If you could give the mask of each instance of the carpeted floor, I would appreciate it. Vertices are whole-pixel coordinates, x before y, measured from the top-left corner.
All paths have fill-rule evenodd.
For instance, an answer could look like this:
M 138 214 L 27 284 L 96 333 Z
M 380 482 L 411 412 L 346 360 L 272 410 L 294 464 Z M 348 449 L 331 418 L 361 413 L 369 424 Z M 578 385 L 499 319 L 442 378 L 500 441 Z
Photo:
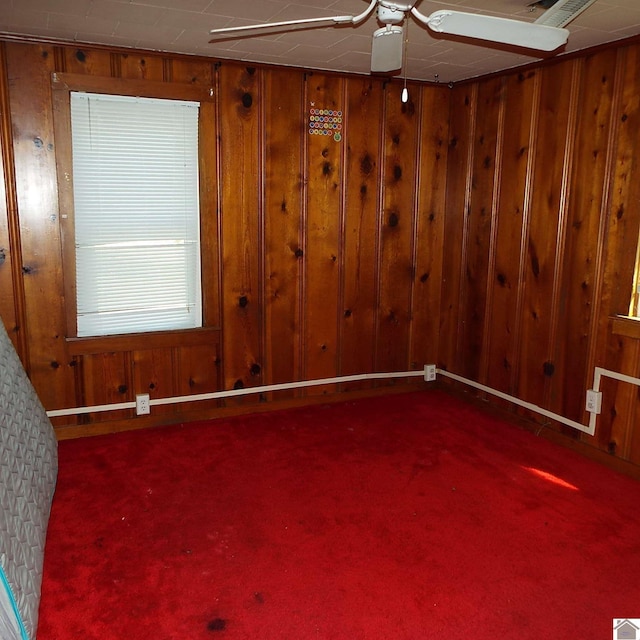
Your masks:
M 59 479 L 48 533 L 39 634 L 39 640 L 307 639 L 314 640 L 492 638 L 612 638 L 613 618 L 640 618 L 640 484 L 439 392 L 430 391 L 61 442 Z

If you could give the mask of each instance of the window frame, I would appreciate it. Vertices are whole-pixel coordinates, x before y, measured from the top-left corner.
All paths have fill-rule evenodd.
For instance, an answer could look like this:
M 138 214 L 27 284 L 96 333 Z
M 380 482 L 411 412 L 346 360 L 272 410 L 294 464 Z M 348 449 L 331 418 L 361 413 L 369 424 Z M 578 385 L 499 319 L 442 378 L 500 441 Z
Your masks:
M 52 94 L 58 183 L 59 219 L 61 235 L 62 264 L 65 302 L 66 340 L 107 343 L 111 341 L 139 342 L 141 336 L 172 334 L 197 333 L 220 329 L 220 319 L 218 285 L 218 234 L 216 190 L 216 159 L 205 155 L 207 150 L 215 149 L 215 102 L 212 88 L 194 84 L 113 78 L 54 72 L 52 76 Z M 202 298 L 202 328 L 170 330 L 146 333 L 136 333 L 89 337 L 77 337 L 77 326 L 75 232 L 75 212 L 74 205 L 70 92 L 82 92 L 141 97 L 195 101 L 200 102 L 199 117 L 198 166 L 199 178 L 200 270 Z
M 640 283 L 640 240 L 639 238 L 637 249 L 633 275 L 631 296 L 628 314 L 630 318 L 640 319 L 640 289 L 639 291 Z

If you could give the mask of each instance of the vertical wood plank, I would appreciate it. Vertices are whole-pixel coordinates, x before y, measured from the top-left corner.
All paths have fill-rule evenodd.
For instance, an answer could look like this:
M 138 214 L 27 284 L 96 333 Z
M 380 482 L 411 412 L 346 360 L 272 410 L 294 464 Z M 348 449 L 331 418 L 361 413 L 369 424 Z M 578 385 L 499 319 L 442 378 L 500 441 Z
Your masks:
M 109 51 L 104 49 L 92 49 L 88 47 L 72 47 L 70 46 L 63 49 L 65 71 L 69 73 L 86 74 L 100 76 L 112 76 L 112 58 L 113 54 Z
M 596 299 L 593 284 L 596 278 L 596 270 L 603 267 L 598 262 L 598 245 L 604 187 L 607 183 L 609 133 L 616 52 L 588 57 L 584 65 L 581 96 L 579 102 L 577 129 L 567 228 L 567 242 L 563 257 L 564 264 L 562 302 L 556 345 L 555 368 L 551 409 L 575 420 L 582 420 L 584 416 L 584 389 L 589 388 L 594 373 L 586 368 L 592 356 L 589 352 L 592 315 L 601 313 L 600 300 Z
M 420 106 L 410 97 L 408 103 L 402 103 L 397 88 L 388 85 L 385 94 L 385 118 L 383 170 L 383 188 L 380 227 L 380 256 L 378 329 L 376 359 L 376 371 L 403 371 L 409 368 L 409 336 L 411 313 L 412 288 L 414 277 L 413 248 L 416 182 L 415 170 L 417 154 L 418 129 L 420 120 L 416 111 Z
M 73 406 L 75 400 L 74 377 L 66 352 L 62 278 L 56 180 L 55 147 L 53 132 L 50 79 L 54 61 L 52 47 L 11 43 L 6 46 L 8 75 L 11 88 L 10 102 L 16 172 L 16 191 L 20 217 L 24 281 L 26 325 L 29 345 L 29 368 L 32 381 L 45 407 L 51 409 Z
M 632 463 L 636 465 L 640 465 L 640 428 L 637 426 L 640 425 L 640 388 L 633 386 L 633 395 L 629 413 L 627 436 L 627 454 L 626 458 Z M 640 356 L 639 354 L 635 368 L 636 372 L 634 377 L 640 377 Z
M 9 234 L 9 223 L 7 202 L 6 179 L 4 152 L 0 156 L 0 175 L 4 176 L 0 184 L 0 290 L 2 294 L 0 298 L 0 318 L 4 323 L 8 333 L 14 342 L 14 346 L 18 349 L 15 332 L 16 326 L 16 302 L 13 284 L 14 276 L 12 265 L 12 252 Z M 5 137 L 0 135 L 0 140 L 4 146 Z
M 305 267 L 304 306 L 304 379 L 332 377 L 337 374 L 338 306 L 341 255 L 340 246 L 342 207 L 341 187 L 343 178 L 342 159 L 344 136 L 338 141 L 331 135 L 314 135 L 307 133 L 307 159 L 306 230 L 304 254 Z M 344 112 L 344 78 L 314 73 L 307 77 L 307 98 L 306 113 L 312 108 L 327 111 Z M 311 387 L 307 392 L 310 396 L 334 391 L 334 385 Z
M 118 55 L 118 64 L 120 72 L 122 78 L 129 79 L 144 79 L 148 80 L 161 81 L 165 79 L 165 69 L 163 57 L 151 54 L 135 53 L 124 53 Z
M 219 70 L 220 166 L 221 194 L 222 267 L 223 359 L 225 388 L 245 388 L 261 384 L 263 356 L 261 342 L 262 330 L 260 288 L 262 243 L 261 208 L 260 106 L 259 81 L 262 72 L 252 67 L 222 65 Z
M 218 158 L 217 154 L 216 103 L 203 101 L 200 105 L 199 122 L 199 189 L 200 211 L 201 255 L 203 326 L 217 327 L 221 326 L 220 291 L 220 256 L 218 182 Z
M 636 249 L 639 234 L 640 212 L 635 204 L 640 197 L 639 186 L 637 150 L 640 140 L 640 104 L 637 91 L 640 81 L 640 50 L 636 47 L 625 47 L 617 51 L 616 68 L 616 83 L 613 99 L 612 124 L 610 129 L 609 152 L 613 156 L 609 175 L 610 193 L 602 200 L 608 207 L 603 211 L 605 230 L 605 242 L 602 271 L 601 314 L 591 325 L 597 327 L 596 352 L 593 357 L 594 362 L 613 370 L 620 370 L 621 363 L 629 360 L 630 340 L 612 334 L 610 316 L 628 313 Z M 603 388 L 603 410 L 599 420 L 595 440 L 600 448 L 615 454 L 624 425 L 632 430 L 628 437 L 635 443 L 640 433 L 640 424 L 636 421 L 628 421 L 623 408 L 618 401 L 616 384 L 607 380 Z M 636 409 L 632 409 L 632 418 L 636 413 Z
M 174 383 L 174 364 L 172 356 L 172 349 L 168 348 L 161 349 L 147 349 L 134 351 L 132 355 L 133 375 L 133 383 L 132 396 L 149 393 L 150 399 L 170 397 L 177 395 Z M 169 414 L 174 413 L 176 408 L 174 404 L 154 406 L 152 410 L 152 414 Z
M 175 348 L 173 362 L 175 369 L 175 379 L 176 395 L 183 396 L 210 393 L 220 390 L 220 345 L 217 338 L 212 344 Z M 215 400 L 208 401 L 197 401 L 197 403 L 184 403 L 176 405 L 177 411 L 187 411 L 196 407 L 201 410 L 214 409 L 219 405 L 219 401 Z
M 21 328 L 23 314 L 20 307 L 24 303 L 21 287 L 22 282 L 19 270 L 21 263 L 19 240 L 16 236 L 19 234 L 15 188 L 15 169 L 12 148 L 12 137 L 9 101 L 9 90 L 6 65 L 5 46 L 0 42 L 0 174 L 2 178 L 0 185 L 0 318 L 4 323 L 6 330 L 23 362 L 27 362 L 26 342 L 23 328 Z
M 637 436 L 637 425 L 632 423 L 637 413 L 638 387 L 627 383 L 615 382 L 609 378 L 604 377 L 602 386 L 603 396 L 603 411 L 608 420 L 599 422 L 597 435 L 601 448 L 623 459 L 628 459 Z M 608 356 L 611 370 L 635 377 L 640 376 L 640 340 L 621 336 L 613 336 Z
M 553 67 L 553 72 L 546 68 L 541 71 L 542 79 L 539 118 L 536 137 L 545 143 L 537 145 L 532 190 L 532 200 L 527 252 L 527 266 L 525 274 L 525 297 L 521 320 L 520 367 L 517 395 L 525 400 L 543 406 L 547 378 L 554 374 L 554 366 L 550 359 L 550 342 L 554 312 L 552 307 L 556 262 L 556 244 L 558 237 L 565 156 L 566 133 L 568 126 L 573 67 L 570 62 Z
M 637 204 L 640 199 L 640 174 L 637 150 L 640 144 L 640 102 L 637 89 L 640 84 L 640 47 L 628 47 L 623 50 L 621 62 L 624 66 L 617 119 L 616 140 L 610 143 L 616 145 L 616 156 L 613 171 L 609 224 L 607 242 L 607 259 L 604 295 L 608 302 L 608 315 L 628 314 L 640 219 Z
M 217 336 L 210 343 L 191 347 L 179 347 L 175 349 L 174 364 L 176 371 L 176 379 L 175 383 L 176 395 L 183 396 L 205 393 L 210 393 L 220 390 L 220 342 Z
M 300 324 L 302 260 L 301 218 L 302 210 L 302 152 L 303 136 L 307 135 L 303 99 L 304 91 L 302 74 L 287 71 L 265 71 L 265 275 L 264 281 L 265 319 L 265 382 L 272 384 L 283 383 L 301 379 L 301 328 Z M 295 396 L 297 392 L 284 391 L 272 395 L 279 398 Z
M 474 152 L 471 170 L 471 188 L 467 221 L 466 267 L 462 279 L 461 338 L 460 349 L 465 359 L 460 365 L 461 374 L 469 379 L 480 380 L 483 355 L 485 316 L 487 304 L 491 299 L 488 289 L 488 272 L 492 257 L 493 198 L 495 189 L 498 130 L 500 123 L 503 82 L 501 78 L 495 78 L 479 85 L 477 115 L 473 141 Z
M 410 365 L 411 369 L 420 369 L 426 364 L 434 364 L 438 361 L 439 323 L 441 299 L 442 264 L 444 256 L 444 232 L 447 185 L 447 172 L 449 129 L 449 111 L 450 89 L 426 86 L 421 88 L 421 131 L 417 172 L 418 190 L 415 261 L 414 280 L 414 293 L 412 310 Z
M 342 287 L 343 293 L 341 310 L 339 369 L 342 375 L 370 372 L 374 369 L 377 289 L 378 221 L 378 200 L 381 152 L 380 147 L 380 132 L 382 117 L 382 83 L 369 79 L 348 79 L 348 101 L 346 119 L 348 130 L 345 172 L 345 186 L 344 263 Z M 371 386 L 369 382 L 344 383 L 344 390 Z
M 189 58 L 176 58 L 171 60 L 171 80 L 174 82 L 181 82 L 199 85 L 212 86 L 213 82 L 213 72 L 211 63 L 197 59 Z
M 475 83 L 451 89 L 451 111 L 447 165 L 447 178 L 446 213 L 444 229 L 444 245 L 446 249 L 443 260 L 439 348 L 438 364 L 440 368 L 456 372 L 461 355 L 458 351 L 458 333 L 460 325 L 461 279 L 465 260 L 466 220 L 468 214 L 469 182 L 473 152 L 472 143 L 478 85 Z
M 527 203 L 527 176 L 530 160 L 530 143 L 536 83 L 535 71 L 509 76 L 505 91 L 505 118 L 500 186 L 498 205 L 498 225 L 496 237 L 494 280 L 488 284 L 493 288 L 492 295 L 491 322 L 489 326 L 487 369 L 487 385 L 510 394 L 515 393 L 512 385 L 514 373 L 518 371 L 517 317 L 519 293 L 523 284 L 520 279 L 521 268 L 520 259 L 520 250 L 524 228 L 523 220 Z
M 136 399 L 132 388 L 131 365 L 129 354 L 125 352 L 112 352 L 81 356 L 81 369 L 83 396 L 80 405 L 89 406 L 127 402 Z M 107 422 L 113 420 L 127 419 L 135 416 L 135 409 L 120 409 L 113 411 L 92 414 L 88 414 L 91 422 Z

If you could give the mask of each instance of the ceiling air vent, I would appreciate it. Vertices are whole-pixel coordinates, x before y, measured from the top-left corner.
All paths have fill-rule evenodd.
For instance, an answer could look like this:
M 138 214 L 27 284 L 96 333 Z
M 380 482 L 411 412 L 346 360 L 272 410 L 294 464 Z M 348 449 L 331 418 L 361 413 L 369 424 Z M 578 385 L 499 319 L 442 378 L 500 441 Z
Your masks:
M 560 0 L 541 15 L 534 23 L 555 27 L 564 27 L 597 0 Z

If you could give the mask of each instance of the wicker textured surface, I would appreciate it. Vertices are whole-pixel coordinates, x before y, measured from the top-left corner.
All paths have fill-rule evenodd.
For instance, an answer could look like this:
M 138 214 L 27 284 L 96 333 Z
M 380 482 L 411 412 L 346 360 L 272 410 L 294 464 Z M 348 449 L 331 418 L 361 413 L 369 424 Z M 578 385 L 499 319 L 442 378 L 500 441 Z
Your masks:
M 22 366 L 1 321 L 0 324 L 0 564 L 5 574 L 27 635 L 32 640 L 36 635 L 46 532 L 57 473 L 57 445 L 53 429 L 44 409 Z M 5 618 L 0 624 L 9 624 Z

